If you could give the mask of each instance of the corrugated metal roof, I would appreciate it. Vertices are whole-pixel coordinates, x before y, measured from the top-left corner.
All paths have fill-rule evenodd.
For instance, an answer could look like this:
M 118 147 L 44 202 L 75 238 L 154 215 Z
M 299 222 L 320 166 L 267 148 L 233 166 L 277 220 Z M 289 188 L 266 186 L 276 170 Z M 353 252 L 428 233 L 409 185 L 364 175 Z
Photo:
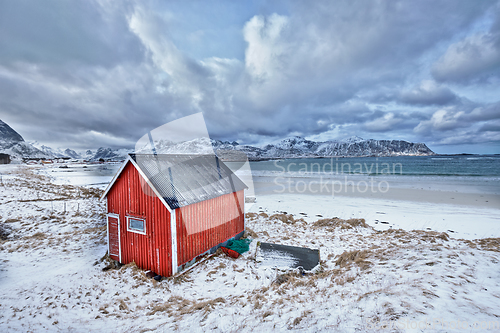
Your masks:
M 171 208 L 174 209 L 221 196 L 222 195 L 239 191 L 248 187 L 222 162 L 218 159 L 216 155 L 193 155 L 145 154 L 129 154 L 132 159 Z

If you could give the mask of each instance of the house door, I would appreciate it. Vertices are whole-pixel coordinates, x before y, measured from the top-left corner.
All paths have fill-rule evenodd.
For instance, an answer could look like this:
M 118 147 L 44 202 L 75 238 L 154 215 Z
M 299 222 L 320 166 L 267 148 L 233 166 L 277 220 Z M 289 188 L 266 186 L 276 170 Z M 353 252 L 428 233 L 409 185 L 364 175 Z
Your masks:
M 119 232 L 120 228 L 120 222 L 119 215 L 115 214 L 108 214 L 107 219 L 108 243 L 108 252 L 111 259 L 115 260 L 120 262 L 120 236 Z

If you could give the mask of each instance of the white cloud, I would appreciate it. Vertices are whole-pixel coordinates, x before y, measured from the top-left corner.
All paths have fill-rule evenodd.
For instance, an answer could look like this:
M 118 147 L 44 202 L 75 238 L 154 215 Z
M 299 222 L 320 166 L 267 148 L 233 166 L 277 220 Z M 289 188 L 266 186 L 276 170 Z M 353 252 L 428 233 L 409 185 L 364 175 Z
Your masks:
M 450 45 L 445 53 L 434 65 L 432 71 L 433 76 L 438 80 L 443 81 L 460 81 L 480 78 L 485 75 L 499 74 L 500 66 L 500 38 L 496 34 L 488 33 L 483 34 L 477 34 L 466 38 L 454 44 Z
M 446 104 L 455 100 L 456 96 L 449 88 L 442 85 L 438 85 L 435 81 L 431 80 L 423 80 L 419 85 L 410 90 L 403 91 L 400 97 L 402 102 L 411 104 L 430 105 L 441 105 Z
M 387 131 L 392 130 L 399 124 L 403 121 L 401 118 L 396 117 L 394 113 L 390 112 L 386 112 L 383 116 L 371 121 L 364 123 L 364 129 L 370 132 L 383 132 Z
M 264 81 L 272 77 L 279 76 L 281 72 L 285 69 L 284 57 L 293 51 L 284 39 L 282 35 L 289 21 L 287 17 L 276 14 L 273 14 L 268 17 L 260 16 L 255 16 L 248 21 L 243 30 L 244 39 L 248 44 L 245 54 L 245 62 L 246 68 L 249 74 L 256 79 Z
M 433 113 L 433 114 L 429 120 L 422 121 L 415 127 L 414 131 L 417 133 L 424 133 L 433 130 L 443 131 L 450 130 L 454 129 L 458 127 L 463 127 L 465 124 L 461 120 L 465 113 L 464 111 L 457 111 L 450 109 L 440 109 Z

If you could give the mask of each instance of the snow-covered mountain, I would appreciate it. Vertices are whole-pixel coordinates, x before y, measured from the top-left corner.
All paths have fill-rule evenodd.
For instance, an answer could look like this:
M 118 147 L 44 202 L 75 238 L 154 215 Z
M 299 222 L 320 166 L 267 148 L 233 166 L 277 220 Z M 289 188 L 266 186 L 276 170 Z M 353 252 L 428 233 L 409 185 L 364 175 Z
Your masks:
M 87 150 L 86 154 L 85 159 L 92 161 L 109 161 L 111 160 L 116 161 L 125 160 L 128 154 L 133 151 L 129 149 L 117 149 L 101 147 L 96 151 L 94 152 L 91 150 Z
M 321 157 L 366 156 L 395 156 L 408 155 L 413 156 L 432 155 L 436 154 L 423 143 L 415 143 L 399 140 L 365 140 L 359 137 L 354 137 L 339 141 L 332 141 L 318 142 L 305 139 L 297 136 L 285 139 L 276 144 L 269 144 L 262 147 L 257 147 L 246 145 L 240 145 L 236 142 L 223 141 L 204 138 L 178 143 L 174 143 L 167 141 L 163 141 L 155 142 L 155 149 L 158 154 L 206 154 L 214 152 L 221 158 L 225 160 L 242 160 L 247 157 L 251 160 L 286 158 Z M 137 152 L 151 152 L 150 147 L 145 147 Z
M 0 121 L 0 142 L 7 142 L 14 143 L 23 142 L 24 140 L 21 135 L 14 130 L 7 124 L 1 120 Z
M 7 124 L 0 120 L 0 153 L 5 153 L 10 155 L 12 160 L 14 161 L 18 160 L 19 161 L 26 157 L 41 158 L 49 158 L 49 156 L 29 143 L 25 142 L 22 136 L 13 129 Z
M 0 120 L 0 153 L 5 153 L 10 155 L 13 161 L 20 161 L 24 159 L 44 159 L 65 158 L 82 159 L 81 155 L 75 151 L 70 149 L 55 149 L 36 142 L 26 142 L 22 136 L 7 124 Z
M 344 140 L 319 142 L 308 140 L 297 136 L 295 137 L 287 138 L 276 144 L 270 144 L 260 148 L 248 146 L 242 146 L 235 144 L 228 145 L 223 143 L 218 142 L 214 145 L 223 149 L 216 149 L 218 154 L 223 158 L 227 155 L 227 159 L 231 159 L 230 153 L 224 152 L 224 150 L 238 150 L 246 153 L 249 159 L 253 160 L 266 159 L 289 158 L 320 157 L 369 156 L 400 156 L 404 155 L 413 156 L 433 155 L 436 154 L 423 143 L 415 143 L 399 140 L 375 140 L 371 139 L 367 140 L 358 137 L 354 137 Z
M 213 154 L 212 142 L 215 141 L 208 138 L 201 138 L 182 142 L 174 142 L 166 140 L 162 140 L 156 141 L 154 143 L 155 152 L 158 154 Z M 152 151 L 151 145 L 149 143 L 142 147 L 137 149 L 136 153 L 151 153 Z
M 44 153 L 51 158 L 62 158 L 83 159 L 82 155 L 75 151 L 71 149 L 55 149 L 45 145 L 39 143 L 35 141 L 31 142 L 29 142 L 30 144 Z

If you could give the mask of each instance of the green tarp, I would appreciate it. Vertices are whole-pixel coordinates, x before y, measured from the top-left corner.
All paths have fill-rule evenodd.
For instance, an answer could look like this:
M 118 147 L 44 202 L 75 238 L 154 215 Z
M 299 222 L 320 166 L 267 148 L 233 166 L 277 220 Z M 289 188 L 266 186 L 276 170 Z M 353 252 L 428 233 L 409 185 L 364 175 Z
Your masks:
M 252 240 L 250 239 L 241 239 L 237 240 L 230 240 L 225 247 L 241 254 L 248 251 L 249 249 L 249 244 L 250 244 Z

